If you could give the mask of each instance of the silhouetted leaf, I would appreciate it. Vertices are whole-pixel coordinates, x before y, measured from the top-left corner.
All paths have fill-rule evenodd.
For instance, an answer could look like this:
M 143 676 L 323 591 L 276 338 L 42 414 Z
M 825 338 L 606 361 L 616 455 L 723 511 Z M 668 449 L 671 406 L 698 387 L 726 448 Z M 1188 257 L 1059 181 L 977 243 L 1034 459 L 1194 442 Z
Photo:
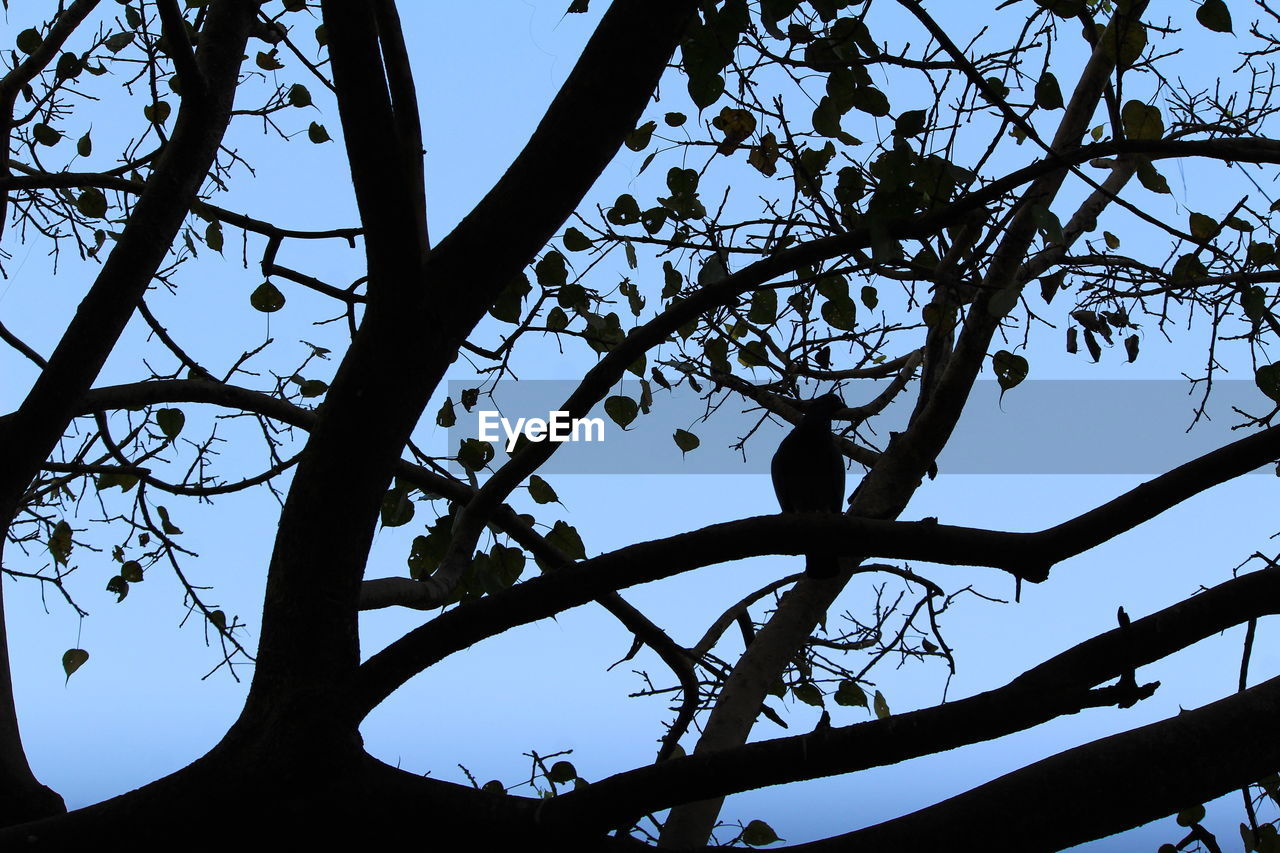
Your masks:
M 60 519 L 55 525 L 48 542 L 48 547 L 56 562 L 63 565 L 67 563 L 73 547 L 72 530 L 68 522 Z
M 1055 110 L 1063 107 L 1063 98 L 1057 78 L 1052 72 L 1046 70 L 1042 74 L 1035 86 L 1034 93 L 1037 106 L 1049 110 Z
M 1001 350 L 993 355 L 992 363 L 999 385 L 1003 392 L 1015 387 L 1025 379 L 1029 371 L 1029 364 L 1025 358 L 1006 350 Z
M 1263 393 L 1274 401 L 1280 404 L 1280 364 L 1269 364 L 1258 367 L 1255 373 L 1255 382 L 1257 386 Z
M 638 404 L 629 397 L 618 395 L 607 397 L 604 404 L 605 411 L 614 422 L 624 429 L 634 421 L 638 413 Z
M 851 680 L 845 679 L 840 682 L 834 697 L 836 704 L 849 707 L 868 707 L 868 699 L 865 693 L 857 683 Z
M 172 408 L 161 408 L 156 411 L 156 422 L 165 436 L 171 440 L 177 437 L 181 432 L 185 423 L 185 415 L 180 409 Z
M 700 440 L 695 434 L 681 429 L 677 429 L 673 436 L 674 441 L 681 450 L 683 454 L 690 452 L 700 446 Z
M 78 670 L 89 658 L 89 653 L 82 649 L 74 648 L 66 651 L 62 657 L 62 665 L 68 682 L 71 674 Z
M 757 820 L 751 820 L 742 832 L 742 841 L 749 846 L 756 847 L 766 846 L 777 842 L 781 840 L 772 827 L 763 821 Z
M 250 303 L 253 308 L 264 313 L 272 313 L 281 309 L 286 301 L 284 295 L 270 282 L 264 282 L 250 294 Z
M 1232 21 L 1229 9 L 1224 0 L 1204 0 L 1196 12 L 1196 20 L 1206 28 L 1212 31 L 1226 33 L 1233 33 Z
M 531 497 L 538 504 L 556 503 L 559 499 L 553 488 L 542 478 L 536 474 L 530 476 L 528 489 Z
M 90 187 L 82 191 L 76 202 L 77 210 L 87 218 L 104 218 L 108 209 L 108 203 L 104 194 L 98 188 Z

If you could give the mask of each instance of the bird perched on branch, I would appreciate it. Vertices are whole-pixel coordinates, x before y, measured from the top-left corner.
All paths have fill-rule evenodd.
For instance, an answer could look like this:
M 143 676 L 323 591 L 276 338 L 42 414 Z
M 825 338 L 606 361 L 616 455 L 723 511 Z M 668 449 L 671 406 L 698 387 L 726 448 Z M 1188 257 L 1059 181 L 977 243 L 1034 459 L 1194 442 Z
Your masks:
M 771 470 L 773 484 L 780 507 L 785 512 L 841 512 L 843 504 L 845 487 L 845 467 L 844 458 L 831 431 L 832 415 L 845 407 L 843 401 L 836 394 L 827 394 L 814 399 L 805 407 L 802 419 L 781 442 L 772 459 Z M 824 579 L 834 577 L 838 572 L 837 555 L 829 551 L 806 551 L 806 576 Z

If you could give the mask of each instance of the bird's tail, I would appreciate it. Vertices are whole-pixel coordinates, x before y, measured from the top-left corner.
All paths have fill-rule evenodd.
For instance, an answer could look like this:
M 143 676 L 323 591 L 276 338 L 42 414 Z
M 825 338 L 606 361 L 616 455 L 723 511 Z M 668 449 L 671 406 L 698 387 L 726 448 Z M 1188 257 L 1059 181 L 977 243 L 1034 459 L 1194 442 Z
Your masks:
M 819 579 L 829 579 L 835 577 L 839 572 L 839 567 L 837 555 L 830 553 L 810 553 L 806 555 L 805 573 L 809 577 Z

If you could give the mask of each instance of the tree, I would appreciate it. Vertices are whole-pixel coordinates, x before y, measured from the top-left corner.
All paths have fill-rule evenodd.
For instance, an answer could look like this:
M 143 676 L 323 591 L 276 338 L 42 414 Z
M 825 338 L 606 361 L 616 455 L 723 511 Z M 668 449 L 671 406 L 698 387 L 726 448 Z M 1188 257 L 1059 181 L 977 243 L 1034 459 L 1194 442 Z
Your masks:
M 0 652 L 0 764 L 6 841 L 64 847 L 121 826 L 152 843 L 207 825 L 353 837 L 465 837 L 474 842 L 628 849 L 655 840 L 643 819 L 671 808 L 660 842 L 681 849 L 708 843 L 724 796 L 762 786 L 864 770 L 1015 732 L 1087 708 L 1128 708 L 1156 691 L 1136 670 L 1227 628 L 1276 612 L 1280 580 L 1273 561 L 1155 614 L 1134 615 L 988 693 L 896 714 L 843 653 L 953 660 L 936 622 L 952 594 L 925 573 L 882 560 L 1000 568 L 1019 583 L 1051 583 L 1050 570 L 1199 493 L 1280 458 L 1275 411 L 1250 419 L 1248 435 L 1044 532 L 1013 533 L 897 519 L 934 468 L 985 367 L 1013 394 L 1052 323 L 1097 361 L 1121 338 L 1128 361 L 1139 357 L 1139 319 L 1162 331 L 1179 310 L 1210 327 L 1209 381 L 1228 345 L 1255 362 L 1259 393 L 1280 402 L 1280 384 L 1264 350 L 1275 333 L 1276 231 L 1263 191 L 1182 224 L 1165 199 L 1167 160 L 1251 175 L 1280 162 L 1280 144 L 1263 134 L 1274 90 L 1265 74 L 1279 17 L 1262 3 L 1235 75 L 1183 85 L 1163 72 L 1182 40 L 1241 31 L 1223 0 L 1150 7 L 1144 0 L 1042 0 L 999 7 L 999 45 L 959 43 L 920 0 L 613 0 L 523 152 L 477 206 L 437 244 L 428 239 L 421 128 L 408 51 L 394 2 L 70 1 L 20 31 L 0 87 L 4 236 L 74 252 L 95 274 L 47 358 L 5 326 L 0 338 L 34 367 L 19 408 L 0 419 L 0 516 L 6 521 L 4 572 L 72 594 L 70 554 L 97 541 L 120 566 L 107 587 L 121 597 L 161 561 L 183 576 L 192 610 L 219 636 L 228 664 L 247 658 L 243 629 L 185 580 L 180 528 L 156 496 L 210 499 L 241 488 L 279 488 L 281 504 L 248 700 L 239 719 L 208 756 L 144 788 L 69 814 L 27 766 L 3 648 Z M 817 383 L 837 392 L 859 378 L 886 380 L 875 399 L 840 412 L 836 421 L 860 426 L 904 394 L 915 400 L 909 427 L 880 448 L 846 437 L 843 452 L 867 471 L 844 513 L 792 513 L 734 520 L 588 557 L 577 530 L 551 515 L 555 494 L 537 474 L 559 444 L 528 440 L 500 465 L 481 441 L 456 452 L 473 477 L 455 477 L 411 440 L 433 399 L 441 425 L 455 416 L 440 381 L 461 355 L 501 378 L 538 335 L 598 355 L 562 408 L 582 418 L 598 404 L 624 425 L 660 403 L 662 388 L 686 384 L 716 400 L 744 399 L 794 424 Z M 488 637 L 588 604 L 599 604 L 669 666 L 679 697 L 655 762 L 542 799 L 452 784 L 387 767 L 362 750 L 359 722 L 412 676 Z M 1259 788 L 1275 800 L 1280 748 L 1268 732 L 1280 707 L 1280 680 L 1243 688 L 1204 708 L 1069 750 L 922 811 L 830 839 L 821 849 L 893 849 L 974 837 L 986 849 L 1062 849 L 1243 788 L 1250 849 L 1275 850 L 1276 833 L 1252 808 Z M 264 381 L 250 351 L 215 370 L 169 331 L 147 304 L 212 255 L 237 231 L 266 276 L 247 309 L 272 314 L 297 294 L 315 293 L 336 305 L 349 336 Z M 336 107 L 360 228 L 322 232 L 288 229 L 214 203 L 248 172 L 228 130 L 252 121 L 302 145 L 330 140 L 324 124 L 297 120 L 316 90 Z M 625 588 L 736 559 L 811 551 L 816 543 L 842 556 L 838 579 L 784 578 L 723 613 L 698 645 L 687 648 L 619 595 Z M 897 578 L 914 598 L 900 614 L 834 637 L 817 628 L 851 577 Z M 245 476 L 215 473 L 215 431 L 191 442 L 186 412 L 199 405 L 239 414 L 265 441 L 266 464 Z M 872 705 L 874 720 L 746 743 L 772 692 L 811 704 Z M 144 120 L 108 167 L 83 119 L 92 87 L 124 87 Z M 360 246 L 363 271 L 349 287 L 279 261 L 282 246 L 330 237 Z M 364 579 L 375 530 L 408 524 L 419 504 L 438 515 L 413 542 L 404 578 Z M 361 663 L 357 614 L 389 605 L 439 613 Z M 623 146 L 647 154 L 634 191 L 593 212 L 587 193 Z M 150 335 L 143 377 L 120 385 L 99 380 L 132 322 Z M 1160 235 L 1125 254 L 1112 230 L 1135 218 Z M 75 504 L 86 495 L 106 508 L 104 526 L 76 527 Z M 552 793 L 578 775 L 566 761 L 539 771 Z M 714 654 L 737 622 L 746 648 L 733 663 Z M 629 370 L 642 381 L 639 401 L 610 393 Z M 1181 814 L 1194 842 L 1208 836 L 1194 808 Z M 774 840 L 765 824 L 744 827 L 747 844 Z M 630 273 L 616 286 L 603 279 L 618 256 Z M 302 38 L 310 14 L 324 15 L 313 45 Z M 69 678 L 86 656 L 75 648 L 63 660 Z M 327 382 L 316 365 L 332 354 L 337 369 Z M 674 441 L 691 452 L 699 439 L 683 430 Z M 518 511 L 526 488 L 540 518 Z M 759 604 L 786 588 L 766 619 Z M 524 578 L 527 555 L 542 574 Z

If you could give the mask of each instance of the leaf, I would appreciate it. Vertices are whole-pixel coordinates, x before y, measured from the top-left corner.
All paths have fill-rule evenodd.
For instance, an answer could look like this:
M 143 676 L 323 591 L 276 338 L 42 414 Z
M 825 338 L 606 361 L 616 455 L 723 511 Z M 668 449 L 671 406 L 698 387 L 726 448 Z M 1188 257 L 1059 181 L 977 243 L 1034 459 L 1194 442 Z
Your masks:
M 289 89 L 287 97 L 288 103 L 292 106 L 301 108 L 312 105 L 312 98 L 308 89 L 301 84 L 293 84 Z
M 1104 231 L 1104 240 L 1108 248 L 1112 250 L 1118 249 L 1120 245 L 1120 239 L 1112 233 L 1108 231 Z
M 180 409 L 172 408 L 161 408 L 156 411 L 156 422 L 167 439 L 172 440 L 180 434 L 185 423 L 185 415 Z
M 20 32 L 15 41 L 17 48 L 24 53 L 29 55 L 35 53 L 43 43 L 43 38 L 38 30 L 34 28 L 29 28 Z
M 657 126 L 656 121 L 651 120 L 638 127 L 626 135 L 624 139 L 624 143 L 630 150 L 638 152 L 644 150 L 650 143 L 653 134 Z
M 171 105 L 166 101 L 162 100 L 158 100 L 153 104 L 144 106 L 143 112 L 148 121 L 158 125 L 163 125 L 167 120 L 171 113 Z
M 677 127 L 682 125 L 687 121 L 687 117 L 684 113 L 678 112 L 669 112 L 664 115 L 664 123 L 671 127 Z
M 384 527 L 395 527 L 402 526 L 410 522 L 414 517 L 416 510 L 410 496 L 413 488 L 397 483 L 385 493 L 380 508 L 380 514 L 381 522 Z
M 1051 303 L 1053 298 L 1056 294 L 1064 285 L 1066 270 L 1060 270 L 1060 271 L 1040 279 L 1042 297 L 1047 304 Z
M 1207 29 L 1215 32 L 1226 33 L 1233 33 L 1232 22 L 1230 12 L 1224 0 L 1205 0 L 1196 12 L 1196 20 Z
M 1206 813 L 1205 809 L 1203 805 L 1196 805 L 1192 807 L 1181 811 L 1176 816 L 1176 821 L 1180 826 L 1189 827 L 1199 823 L 1204 820 Z
M 576 769 L 572 763 L 567 761 L 562 760 L 554 763 L 546 774 L 548 780 L 555 783 L 566 783 L 578 778 Z
M 770 132 L 763 135 L 759 145 L 753 147 L 748 156 L 748 163 L 767 177 L 773 176 L 777 171 L 776 163 L 780 156 L 780 152 L 775 135 Z
M 58 131 L 44 123 L 36 123 L 32 128 L 32 138 L 39 144 L 50 147 L 55 145 L 62 139 L 62 134 Z
M 559 500 L 557 495 L 553 488 L 548 484 L 546 480 L 535 474 L 530 476 L 529 481 L 528 490 L 533 500 L 539 504 L 557 503 Z
M 713 121 L 713 126 L 724 133 L 725 137 L 717 147 L 717 153 L 728 155 L 733 153 L 741 143 L 747 139 L 755 130 L 757 123 L 755 117 L 747 110 L 736 108 L 725 107 Z
M 1084 328 L 1084 341 L 1094 363 L 1099 362 L 1101 355 L 1101 348 L 1092 329 Z
M 704 109 L 715 103 L 724 92 L 725 84 L 723 76 L 717 72 L 712 74 L 690 74 L 687 88 L 691 99 L 699 109 Z
M 89 653 L 82 649 L 74 648 L 66 651 L 62 657 L 62 665 L 68 681 L 71 674 L 78 670 L 89 658 Z
M 1189 215 L 1189 229 L 1193 237 L 1201 241 L 1206 241 L 1217 233 L 1219 229 L 1219 224 L 1210 217 L 1204 214 L 1192 211 Z
M 456 416 L 453 401 L 447 397 L 438 412 L 436 418 L 436 424 L 443 428 L 452 428 L 456 423 Z
M 71 79 L 77 78 L 84 69 L 84 63 L 74 54 L 69 52 L 65 52 L 60 56 L 55 68 L 55 77 L 58 80 Z
M 614 395 L 607 398 L 604 404 L 605 411 L 613 421 L 625 430 L 628 425 L 634 421 L 638 413 L 638 403 L 627 396 Z
M 1034 93 L 1037 106 L 1047 110 L 1054 110 L 1061 109 L 1064 104 L 1062 93 L 1056 76 L 1052 72 L 1045 70 L 1035 86 Z
M 276 57 L 277 51 L 274 49 L 269 52 L 257 52 L 255 59 L 255 63 L 257 67 L 263 70 L 270 71 L 282 69 L 284 66 Z
M 853 680 L 845 679 L 840 682 L 834 697 L 836 704 L 848 707 L 868 707 L 867 696 L 860 686 Z
M 684 454 L 696 449 L 700 446 L 700 440 L 695 434 L 678 428 L 673 435 L 674 441 Z
M 749 846 L 756 847 L 766 846 L 777 842 L 781 840 L 772 827 L 763 821 L 757 820 L 751 820 L 742 832 L 742 841 Z
M 123 493 L 132 489 L 138 483 L 138 477 L 134 475 L 122 472 L 105 472 L 97 476 L 97 486 L 99 490 L 103 490 L 113 487 L 119 487 Z
M 211 250 L 221 253 L 224 247 L 224 236 L 219 222 L 215 221 L 209 223 L 205 230 L 205 241 Z
M 1269 364 L 1258 367 L 1255 374 L 1255 382 L 1257 386 L 1263 393 L 1274 401 L 1280 404 L 1280 364 Z
M 870 86 L 864 86 L 854 90 L 851 96 L 852 107 L 876 117 L 883 117 L 888 115 L 890 111 L 890 103 L 882 91 Z
M 72 530 L 68 522 L 60 519 L 55 525 L 48 542 L 48 547 L 56 562 L 62 565 L 66 565 L 73 547 Z
M 565 232 L 562 239 L 563 244 L 566 250 L 574 252 L 583 251 L 592 247 L 592 240 L 577 228 L 573 227 L 568 227 Z
M 92 140 L 89 132 L 86 132 L 77 142 L 77 153 L 79 156 L 86 157 L 90 156 L 92 152 Z
M 1134 362 L 1139 354 L 1139 338 L 1135 333 L 1126 338 L 1125 343 L 1125 348 L 1129 363 Z
M 1273 244 L 1263 241 L 1250 242 L 1246 253 L 1248 262 L 1253 265 L 1260 266 L 1270 263 L 1275 259 L 1276 248 Z
M 772 289 L 762 289 L 753 291 L 748 318 L 751 322 L 763 325 L 771 325 L 777 320 L 777 291 Z
M 992 365 L 1002 392 L 1009 390 L 1018 385 L 1025 379 L 1029 371 L 1028 361 L 1023 357 L 1006 350 L 1001 350 L 993 355 Z
M 1153 192 L 1163 194 L 1172 194 L 1167 181 L 1155 168 L 1149 158 L 1135 158 L 1136 168 L 1136 174 L 1143 187 Z
M 824 320 L 834 328 L 843 331 L 853 331 L 856 327 L 856 305 L 847 295 L 836 299 L 829 299 L 822 305 L 821 314 Z
M 873 702 L 873 707 L 875 714 L 878 719 L 884 719 L 890 716 L 891 714 L 887 701 L 881 692 L 877 690 L 874 695 Z
M 284 295 L 269 281 L 262 284 L 254 290 L 250 296 L 250 303 L 253 308 L 264 313 L 272 313 L 278 311 L 284 306 L 286 301 Z
M 987 312 L 994 317 L 1004 317 L 1018 305 L 1020 294 L 1020 287 L 1017 283 L 1003 288 L 992 294 L 987 304 Z
M 98 188 L 90 187 L 84 190 L 76 200 L 76 209 L 84 216 L 88 218 L 104 218 L 108 209 L 108 203 L 104 194 Z
M 225 632 L 227 628 L 226 617 L 224 612 L 220 609 L 215 609 L 208 614 L 208 620 L 218 631 Z
M 584 546 L 578 533 L 574 527 L 561 520 L 557 520 L 546 537 L 547 541 L 571 559 L 585 559 L 586 555 Z
M 312 143 L 319 144 L 330 141 L 330 136 L 323 125 L 313 121 L 308 128 L 308 138 Z
M 1031 217 L 1048 242 L 1060 244 L 1064 243 L 1065 239 L 1059 217 L 1042 204 L 1036 204 L 1031 209 Z
M 1124 106 L 1120 110 L 1120 118 L 1124 123 L 1124 133 L 1132 140 L 1157 140 L 1165 134 L 1165 122 L 1160 116 L 1160 108 L 1156 106 L 1149 106 L 1141 101 L 1126 101 Z
M 556 296 L 560 307 L 581 311 L 585 311 L 588 307 L 587 293 L 582 286 L 575 284 L 566 284 L 558 289 Z
M 105 39 L 104 45 L 113 53 L 118 53 L 130 44 L 134 40 L 135 34 L 131 31 L 127 31 L 114 34 Z
M 621 226 L 631 225 L 639 222 L 641 217 L 640 208 L 634 197 L 629 194 L 622 194 L 616 199 L 614 206 L 606 213 L 606 218 L 610 223 Z
M 167 508 L 163 506 L 157 506 L 157 512 L 161 520 L 161 530 L 168 535 L 174 535 L 181 534 L 183 531 L 172 523 Z
M 1133 19 L 1125 15 L 1116 14 L 1102 34 L 1102 48 L 1104 56 L 1122 70 L 1129 68 L 1139 60 L 1147 45 L 1147 37 L 1145 25 L 1141 21 Z
M 109 592 L 117 595 L 117 603 L 122 602 L 128 594 L 129 590 L 129 585 L 126 579 L 118 575 L 110 578 L 105 588 Z
M 1252 286 L 1240 293 L 1240 300 L 1242 308 L 1249 319 L 1255 323 L 1261 322 L 1265 316 L 1266 310 L 1265 306 L 1266 296 L 1265 292 L 1261 287 Z
M 894 135 L 904 138 L 909 138 L 919 135 L 926 129 L 927 115 L 927 110 L 910 110 L 899 114 L 895 122 Z
M 792 687 L 792 692 L 795 697 L 802 702 L 811 706 L 822 707 L 823 703 L 822 694 L 819 688 L 814 684 L 810 682 L 805 682 Z
M 120 574 L 123 579 L 130 583 L 138 583 L 143 581 L 144 575 L 141 565 L 136 561 L 131 560 L 122 564 Z
M 472 438 L 468 438 L 461 441 L 456 461 L 466 469 L 473 472 L 480 472 L 494 457 L 494 449 L 491 443 Z
M 498 296 L 489 310 L 490 315 L 501 321 L 515 324 L 521 320 L 524 296 L 533 290 L 527 278 L 523 273 L 519 273 L 503 290 Z
M 1171 278 L 1174 283 L 1184 283 L 1204 278 L 1208 274 L 1206 269 L 1195 253 L 1191 253 L 1181 256 L 1175 263 L 1171 272 Z

